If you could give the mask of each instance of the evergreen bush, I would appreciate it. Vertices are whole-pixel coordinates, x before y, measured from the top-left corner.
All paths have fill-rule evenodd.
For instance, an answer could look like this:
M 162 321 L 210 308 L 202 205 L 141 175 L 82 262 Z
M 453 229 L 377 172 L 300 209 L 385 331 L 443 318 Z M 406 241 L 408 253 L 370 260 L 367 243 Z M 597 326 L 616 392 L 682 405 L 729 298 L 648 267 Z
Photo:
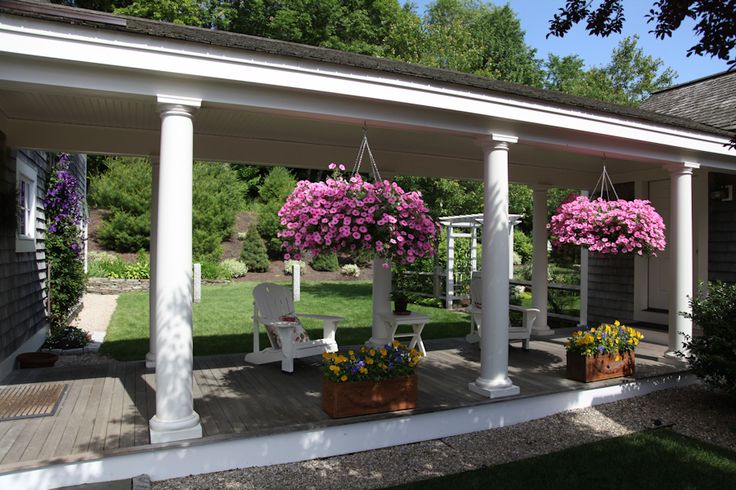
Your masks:
M 236 278 L 244 276 L 248 271 L 246 264 L 239 260 L 233 259 L 228 259 L 221 262 L 220 265 L 224 271 L 226 271 L 230 278 Z
M 272 258 L 281 258 L 283 253 L 282 246 L 283 240 L 278 237 L 278 232 L 282 229 L 281 220 L 278 213 L 293 190 L 296 186 L 296 180 L 287 168 L 273 166 L 264 180 L 259 192 L 258 218 L 257 227 L 259 234 L 264 238 L 268 255 Z
M 313 257 L 311 264 L 312 268 L 316 271 L 335 272 L 339 271 L 340 267 L 338 263 L 337 255 L 333 252 L 323 252 Z
M 533 243 L 531 238 L 517 227 L 514 231 L 514 242 L 513 251 L 519 255 L 522 264 L 528 263 L 532 259 L 533 253 Z
M 286 275 L 293 275 L 293 269 L 295 265 L 299 265 L 302 276 L 304 274 L 306 265 L 303 260 L 297 260 L 291 259 L 285 261 L 283 269 Z
M 736 284 L 713 282 L 708 285 L 707 296 L 701 293 L 698 297 L 690 299 L 691 313 L 681 313 L 684 317 L 689 318 L 703 329 L 703 336 L 689 338 L 685 345 L 687 351 L 684 355 L 687 359 L 693 372 L 708 384 L 736 396 Z
M 109 158 L 105 161 L 106 171 L 91 179 L 90 202 L 93 207 L 106 209 L 110 212 L 98 233 L 99 241 L 109 249 L 120 252 L 129 252 L 150 248 L 151 167 L 147 159 Z M 196 260 L 218 262 L 222 249 L 220 243 L 231 235 L 236 213 L 242 208 L 242 185 L 238 180 L 236 174 L 228 164 L 195 162 L 193 170 L 193 255 Z
M 251 227 L 246 234 L 246 238 L 243 242 L 243 248 L 240 256 L 241 260 L 246 266 L 249 271 L 256 272 L 264 272 L 268 271 L 269 265 L 269 261 L 264 241 L 259 234 L 255 227 Z

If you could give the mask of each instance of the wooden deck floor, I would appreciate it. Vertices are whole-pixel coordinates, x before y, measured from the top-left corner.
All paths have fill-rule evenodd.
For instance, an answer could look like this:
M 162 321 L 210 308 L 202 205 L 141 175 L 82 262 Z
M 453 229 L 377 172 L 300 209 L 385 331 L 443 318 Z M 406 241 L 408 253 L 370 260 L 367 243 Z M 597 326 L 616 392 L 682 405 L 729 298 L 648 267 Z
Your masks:
M 55 416 L 0 422 L 0 473 L 31 463 L 72 456 L 97 456 L 113 450 L 149 444 L 148 421 L 155 412 L 155 380 L 153 371 L 146 369 L 143 362 L 112 362 L 106 364 L 16 371 L 3 381 L 5 385 L 50 382 L 64 382 L 70 385 Z M 298 361 L 293 375 L 282 374 L 278 363 L 257 367 L 244 363 L 242 354 L 195 358 L 194 378 L 195 410 L 200 414 L 205 435 L 260 433 L 347 422 L 358 419 L 331 421 L 320 409 L 321 378 L 318 358 Z M 428 356 L 419 368 L 419 396 L 417 412 L 433 411 L 491 401 L 467 390 L 467 383 L 475 379 L 479 371 L 479 348 L 455 339 L 427 342 Z M 529 352 L 511 346 L 509 353 L 511 379 L 521 388 L 521 396 L 530 396 L 565 390 L 585 389 L 590 386 L 564 378 L 564 337 L 533 341 Z M 656 361 L 665 351 L 665 346 L 643 343 L 637 352 L 637 378 L 677 371 L 677 367 Z M 380 414 L 360 418 L 360 420 L 393 416 Z M 619 383 L 618 379 L 602 383 Z

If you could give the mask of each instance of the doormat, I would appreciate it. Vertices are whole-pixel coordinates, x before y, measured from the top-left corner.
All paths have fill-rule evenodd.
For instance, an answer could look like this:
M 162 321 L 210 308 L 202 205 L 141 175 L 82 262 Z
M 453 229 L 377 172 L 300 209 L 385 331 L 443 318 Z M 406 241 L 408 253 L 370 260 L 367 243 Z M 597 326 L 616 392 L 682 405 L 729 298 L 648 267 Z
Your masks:
M 0 388 L 0 421 L 49 416 L 53 416 L 58 408 L 68 385 L 60 383 L 47 383 L 45 384 L 22 385 Z

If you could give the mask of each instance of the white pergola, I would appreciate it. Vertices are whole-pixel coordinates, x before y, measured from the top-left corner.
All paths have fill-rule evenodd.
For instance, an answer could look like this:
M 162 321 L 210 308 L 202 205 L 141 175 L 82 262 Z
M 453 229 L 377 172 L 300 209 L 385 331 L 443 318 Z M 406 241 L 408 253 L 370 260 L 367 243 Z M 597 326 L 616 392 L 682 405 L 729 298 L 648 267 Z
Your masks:
M 351 161 L 364 124 L 368 125 L 373 149 L 386 173 L 484 180 L 483 265 L 483 308 L 480 371 L 468 388 L 491 398 L 520 393 L 508 376 L 508 181 L 534 185 L 534 229 L 541 230 L 546 219 L 546 187 L 589 188 L 598 178 L 603 156 L 614 182 L 643 178 L 670 178 L 672 195 L 670 352 L 678 351 L 692 328 L 691 321 L 676 314 L 687 309 L 687 298 L 693 291 L 693 173 L 705 168 L 736 171 L 736 153 L 726 148 L 729 136 L 694 123 L 469 76 L 316 48 L 34 3 L 1 1 L 0 6 L 0 129 L 9 147 L 92 153 L 148 156 L 158 158 L 153 181 L 151 364 L 156 368 L 156 414 L 150 422 L 151 442 L 170 441 L 202 436 L 199 417 L 192 407 L 192 159 L 323 168 L 331 161 Z M 534 306 L 546 312 L 546 238 L 538 230 L 534 240 Z M 377 274 L 376 308 L 388 308 L 386 277 Z

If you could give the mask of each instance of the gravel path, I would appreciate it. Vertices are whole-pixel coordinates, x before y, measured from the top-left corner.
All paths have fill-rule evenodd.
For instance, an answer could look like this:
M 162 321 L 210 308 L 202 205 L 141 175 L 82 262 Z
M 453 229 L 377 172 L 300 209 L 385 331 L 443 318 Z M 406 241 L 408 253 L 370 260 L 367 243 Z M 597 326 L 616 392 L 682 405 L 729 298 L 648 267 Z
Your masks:
M 731 401 L 698 385 L 673 389 L 590 408 L 569 411 L 514 426 L 402 446 L 304 462 L 238 470 L 194 476 L 152 483 L 154 489 L 307 489 L 381 488 L 409 481 L 429 478 L 517 460 L 560 450 L 569 447 L 665 425 L 672 425 L 677 432 L 731 449 L 736 451 L 736 412 Z
M 72 325 L 91 333 L 94 342 L 102 342 L 106 333 L 107 328 L 117 305 L 118 295 L 106 295 L 85 293 L 82 299 L 83 307 L 79 314 L 72 323 Z

